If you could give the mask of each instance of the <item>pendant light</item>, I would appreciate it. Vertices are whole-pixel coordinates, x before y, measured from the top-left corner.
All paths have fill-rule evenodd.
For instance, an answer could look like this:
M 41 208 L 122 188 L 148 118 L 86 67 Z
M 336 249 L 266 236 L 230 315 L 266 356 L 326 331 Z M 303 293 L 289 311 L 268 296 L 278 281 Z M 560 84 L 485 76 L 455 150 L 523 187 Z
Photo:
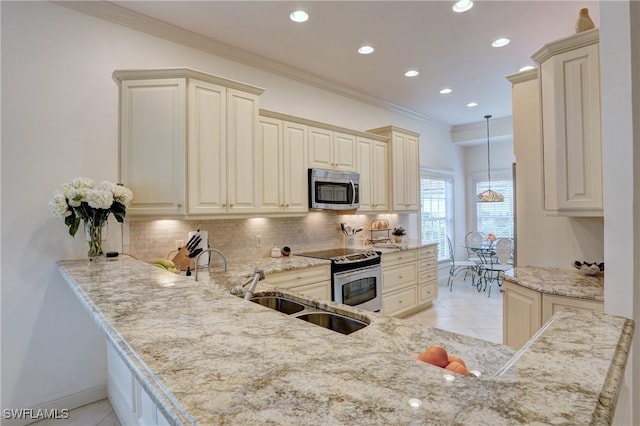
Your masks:
M 489 119 L 493 116 L 489 115 L 484 116 L 487 123 L 487 148 L 488 170 L 488 189 L 484 191 L 476 196 L 476 202 L 504 202 L 504 196 L 501 194 L 492 190 L 491 189 L 491 184 L 490 171 L 491 167 L 490 162 L 490 152 L 489 129 Z

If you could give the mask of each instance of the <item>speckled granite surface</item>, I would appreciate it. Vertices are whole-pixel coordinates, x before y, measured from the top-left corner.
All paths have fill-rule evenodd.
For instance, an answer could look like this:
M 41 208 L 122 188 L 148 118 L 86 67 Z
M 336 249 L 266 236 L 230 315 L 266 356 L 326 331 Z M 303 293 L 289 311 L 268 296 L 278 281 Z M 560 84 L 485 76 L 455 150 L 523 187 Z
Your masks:
M 535 267 L 517 267 L 502 274 L 504 280 L 544 293 L 597 301 L 604 301 L 604 278 L 603 274 L 592 276 L 585 275 L 574 269 L 551 268 Z
M 230 262 L 227 274 L 214 269 L 211 280 L 173 275 L 148 264 L 126 258 L 113 262 L 61 261 L 58 267 L 74 292 L 127 362 L 166 418 L 173 424 L 223 425 L 228 424 L 499 424 L 532 423 L 610 424 L 632 334 L 633 322 L 618 317 L 560 312 L 519 353 L 500 345 L 322 301 L 309 302 L 369 320 L 371 325 L 350 335 L 341 335 L 230 295 L 227 289 L 251 273 L 253 266 L 277 269 L 309 266 L 307 257 L 287 260 L 264 260 L 264 264 Z M 445 379 L 444 370 L 416 360 L 412 357 L 430 344 L 439 344 L 465 359 L 469 367 L 484 372 L 480 379 L 454 375 L 454 380 Z M 266 282 L 258 290 L 272 291 Z

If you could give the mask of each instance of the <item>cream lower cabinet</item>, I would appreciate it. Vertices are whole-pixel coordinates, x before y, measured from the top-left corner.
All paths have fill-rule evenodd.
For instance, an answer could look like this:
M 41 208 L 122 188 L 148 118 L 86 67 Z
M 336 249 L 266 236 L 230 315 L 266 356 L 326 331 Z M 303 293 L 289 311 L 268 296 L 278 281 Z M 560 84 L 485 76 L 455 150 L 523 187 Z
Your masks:
M 420 179 L 419 158 L 419 134 L 392 126 L 380 128 L 369 130 L 368 132 L 379 135 L 388 137 L 390 141 L 390 195 L 391 210 L 395 212 L 418 212 L 420 208 L 419 179 Z
M 418 305 L 418 277 L 417 250 L 408 250 L 404 251 L 384 254 L 382 256 L 382 314 L 401 317 L 415 310 Z
M 360 204 L 359 212 L 384 212 L 389 210 L 388 195 L 388 180 L 387 176 L 388 156 L 388 144 L 384 141 L 380 141 L 358 137 L 356 143 L 357 150 L 356 151 L 357 167 L 356 171 L 360 174 L 360 190 L 359 194 Z
M 438 276 L 437 251 L 437 244 L 428 246 L 417 249 L 418 259 L 418 305 L 422 305 L 429 304 L 438 297 L 438 288 L 437 284 Z
M 503 343 L 514 348 L 519 348 L 531 338 L 542 325 L 541 294 L 535 291 L 503 280 Z
M 134 200 L 127 211 L 128 216 L 153 216 L 170 217 L 189 215 L 194 216 L 252 212 L 256 203 L 256 184 L 260 181 L 255 171 L 258 124 L 258 98 L 263 89 L 185 68 L 150 70 L 124 70 L 114 72 L 114 76 L 120 83 L 120 181 L 134 192 Z
M 309 168 L 318 168 L 331 170 L 352 171 L 356 171 L 356 140 L 355 136 L 326 129 L 313 127 L 309 127 Z
M 308 211 L 308 194 L 306 156 L 307 130 L 306 126 L 268 117 L 260 117 L 259 142 L 256 155 L 257 159 L 257 175 L 261 178 L 256 185 L 258 197 L 255 210 L 265 213 L 303 213 Z
M 514 348 L 520 348 L 525 343 L 558 311 L 567 309 L 600 313 L 604 312 L 604 306 L 602 302 L 543 293 L 503 280 L 503 343 Z
M 269 274 L 266 278 L 266 282 L 270 285 L 284 289 L 293 290 L 310 297 L 328 301 L 332 300 L 331 293 L 331 276 L 330 265 L 322 265 L 313 267 Z
M 429 306 L 437 297 L 437 245 L 433 244 L 416 249 L 383 254 L 382 259 L 382 313 L 389 316 L 404 317 Z
M 121 357 L 113 346 L 111 342 L 107 342 L 107 369 L 108 373 L 107 382 L 107 387 L 109 400 L 121 424 L 126 425 L 157 425 L 162 426 L 170 424 L 166 418 L 144 389 Z

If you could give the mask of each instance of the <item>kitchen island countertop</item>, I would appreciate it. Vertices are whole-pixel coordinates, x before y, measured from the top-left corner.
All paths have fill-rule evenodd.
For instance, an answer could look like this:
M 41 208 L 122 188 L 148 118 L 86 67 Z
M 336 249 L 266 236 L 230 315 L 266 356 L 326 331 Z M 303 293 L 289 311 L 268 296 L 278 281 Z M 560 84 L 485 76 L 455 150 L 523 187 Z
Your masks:
M 228 273 L 213 270 L 212 279 L 195 282 L 193 278 L 175 275 L 140 261 L 124 258 L 113 262 L 61 261 L 58 266 L 66 281 L 171 424 L 479 424 L 552 423 L 558 419 L 575 424 L 611 424 L 633 331 L 633 321 L 618 317 L 596 314 L 557 313 L 518 353 L 508 347 L 327 302 L 309 300 L 328 309 L 367 318 L 371 325 L 349 335 L 342 335 L 229 295 L 228 288 L 238 277 L 247 276 L 255 265 L 230 265 Z M 416 360 L 414 356 L 430 344 L 441 344 L 451 353 L 463 357 L 471 369 L 479 369 L 483 374 L 479 379 L 445 374 L 444 370 Z M 272 268 L 299 266 L 294 258 Z M 273 291 L 266 282 L 258 287 L 258 291 Z
M 603 274 L 598 274 L 594 276 L 585 275 L 574 269 L 569 269 L 527 266 L 522 267 L 518 266 L 511 270 L 507 271 L 502 274 L 503 279 L 518 285 L 543 293 L 576 298 L 604 302 L 604 278 Z

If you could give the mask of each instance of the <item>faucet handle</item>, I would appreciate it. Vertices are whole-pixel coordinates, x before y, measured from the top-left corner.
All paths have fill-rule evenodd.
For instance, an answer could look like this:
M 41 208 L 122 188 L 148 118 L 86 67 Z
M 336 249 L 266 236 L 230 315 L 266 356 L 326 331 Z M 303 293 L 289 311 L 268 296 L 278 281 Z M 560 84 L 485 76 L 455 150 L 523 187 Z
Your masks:
M 254 267 L 254 276 L 257 275 L 259 276 L 259 280 L 264 280 L 266 276 L 264 270 L 264 269 L 256 267 L 255 269 Z

